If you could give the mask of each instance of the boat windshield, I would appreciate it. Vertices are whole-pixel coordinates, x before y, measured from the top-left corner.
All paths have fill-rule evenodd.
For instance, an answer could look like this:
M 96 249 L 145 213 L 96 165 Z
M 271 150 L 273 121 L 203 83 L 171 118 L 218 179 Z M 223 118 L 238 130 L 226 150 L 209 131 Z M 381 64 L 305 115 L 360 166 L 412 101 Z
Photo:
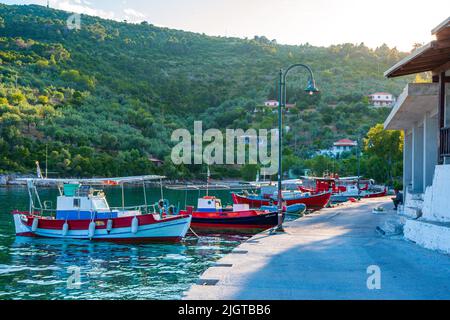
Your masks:
M 92 200 L 93 206 L 94 206 L 96 210 L 109 210 L 109 206 L 105 198 L 93 198 Z

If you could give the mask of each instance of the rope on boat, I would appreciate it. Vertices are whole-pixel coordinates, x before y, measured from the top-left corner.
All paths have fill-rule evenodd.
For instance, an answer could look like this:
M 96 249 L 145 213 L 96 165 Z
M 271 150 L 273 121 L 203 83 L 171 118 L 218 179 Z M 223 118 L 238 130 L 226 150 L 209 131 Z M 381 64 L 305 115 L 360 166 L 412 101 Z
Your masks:
M 196 233 L 195 232 L 190 226 L 189 228 L 190 232 L 194 234 L 198 239 L 200 238 L 198 234 Z

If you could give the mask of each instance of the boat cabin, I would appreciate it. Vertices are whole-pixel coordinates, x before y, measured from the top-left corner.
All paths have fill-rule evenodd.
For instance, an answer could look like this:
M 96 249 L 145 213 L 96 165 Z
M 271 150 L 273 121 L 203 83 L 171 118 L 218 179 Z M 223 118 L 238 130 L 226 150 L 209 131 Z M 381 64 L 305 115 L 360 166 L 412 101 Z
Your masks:
M 223 208 L 221 201 L 221 200 L 213 196 L 206 196 L 198 199 L 197 208 L 197 212 L 209 212 L 207 213 L 215 212 L 234 211 L 232 212 L 248 211 L 249 209 L 249 205 L 245 204 L 235 204 L 231 207 Z
M 29 214 L 39 213 L 41 215 L 49 215 L 53 218 L 59 220 L 77 220 L 110 219 L 140 215 L 144 213 L 156 213 L 156 204 L 148 204 L 145 185 L 146 181 L 164 180 L 165 176 L 149 175 L 146 176 L 111 178 L 73 179 L 23 178 L 18 181 L 26 181 L 29 198 Z M 129 207 L 125 207 L 124 186 L 125 183 L 142 183 L 145 203 L 144 205 Z M 106 186 L 121 186 L 122 190 L 122 206 L 118 208 L 111 208 L 108 203 L 104 191 L 93 186 Z M 54 209 L 51 201 L 42 202 L 36 185 L 42 185 L 49 186 L 53 185 L 57 186 L 59 193 L 56 200 L 56 209 Z
M 221 200 L 215 197 L 211 196 L 206 196 L 198 199 L 197 207 L 197 211 L 200 212 L 218 212 L 222 211 L 222 205 Z
M 56 219 L 67 220 L 77 220 L 94 219 L 92 218 L 100 219 L 117 218 L 119 211 L 112 211 L 102 190 L 95 190 L 90 186 L 78 184 L 64 184 L 62 188 L 59 188 L 61 194 L 57 198 Z

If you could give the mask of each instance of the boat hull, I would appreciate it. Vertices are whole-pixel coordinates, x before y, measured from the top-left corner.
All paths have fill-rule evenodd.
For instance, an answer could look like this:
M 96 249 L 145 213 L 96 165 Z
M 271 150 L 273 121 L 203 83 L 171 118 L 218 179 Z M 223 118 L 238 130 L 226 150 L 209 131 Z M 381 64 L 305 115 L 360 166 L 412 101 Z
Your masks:
M 206 212 L 194 212 L 192 215 L 192 221 L 191 226 L 194 231 L 201 234 L 216 233 L 251 234 L 257 233 L 274 227 L 278 224 L 278 216 L 277 212 L 265 212 L 254 210 L 228 213 L 224 212 L 204 213 Z
M 343 194 L 345 193 L 338 194 L 333 194 L 331 197 L 331 202 L 334 203 L 342 203 L 348 201 L 352 198 L 358 199 L 358 197 L 360 197 L 364 199 L 372 198 L 376 198 L 383 197 L 387 196 L 387 191 L 385 190 L 386 191 L 371 193 L 362 192 L 360 196 L 357 195 L 359 194 Z
M 300 214 L 298 215 L 304 214 L 307 209 L 306 205 L 302 204 L 293 204 L 295 205 L 287 206 L 283 206 L 283 213 L 290 214 Z M 275 211 L 277 210 L 277 206 L 273 205 L 274 206 L 261 206 L 261 209 L 266 210 L 270 210 Z
M 107 227 L 108 219 L 102 219 L 94 220 L 96 227 L 91 235 L 89 228 L 91 220 L 67 220 L 68 228 L 66 232 L 63 231 L 65 220 L 48 219 L 26 213 L 15 212 L 13 213 L 17 236 L 68 239 L 74 239 L 98 241 L 121 242 L 178 242 L 185 236 L 189 229 L 192 216 L 179 216 L 158 220 L 154 219 L 152 215 L 147 215 L 137 216 L 139 224 L 135 231 L 132 227 L 132 221 L 133 217 L 118 218 L 112 219 L 112 228 L 108 231 Z M 36 217 L 38 220 L 37 227 L 33 229 L 33 222 Z
M 312 195 L 308 197 L 304 197 L 293 199 L 288 199 L 283 201 L 286 206 L 290 206 L 298 204 L 302 204 L 306 205 L 307 209 L 321 209 L 325 207 L 329 203 L 331 196 L 331 192 L 326 192 L 324 193 Z M 272 201 L 269 199 L 255 199 L 245 196 L 233 193 L 232 195 L 234 204 L 248 204 L 252 208 L 260 208 L 261 206 L 278 205 L 278 201 L 274 200 Z

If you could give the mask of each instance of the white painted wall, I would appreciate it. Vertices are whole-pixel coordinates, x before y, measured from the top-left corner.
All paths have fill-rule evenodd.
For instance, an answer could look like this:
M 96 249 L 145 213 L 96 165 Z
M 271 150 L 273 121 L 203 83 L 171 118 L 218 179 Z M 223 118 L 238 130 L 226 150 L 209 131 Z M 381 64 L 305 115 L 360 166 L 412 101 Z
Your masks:
M 437 165 L 436 167 L 432 186 L 427 188 L 424 197 L 424 203 L 422 211 L 424 220 L 442 222 L 450 222 L 450 192 L 449 188 L 450 176 L 450 165 Z

